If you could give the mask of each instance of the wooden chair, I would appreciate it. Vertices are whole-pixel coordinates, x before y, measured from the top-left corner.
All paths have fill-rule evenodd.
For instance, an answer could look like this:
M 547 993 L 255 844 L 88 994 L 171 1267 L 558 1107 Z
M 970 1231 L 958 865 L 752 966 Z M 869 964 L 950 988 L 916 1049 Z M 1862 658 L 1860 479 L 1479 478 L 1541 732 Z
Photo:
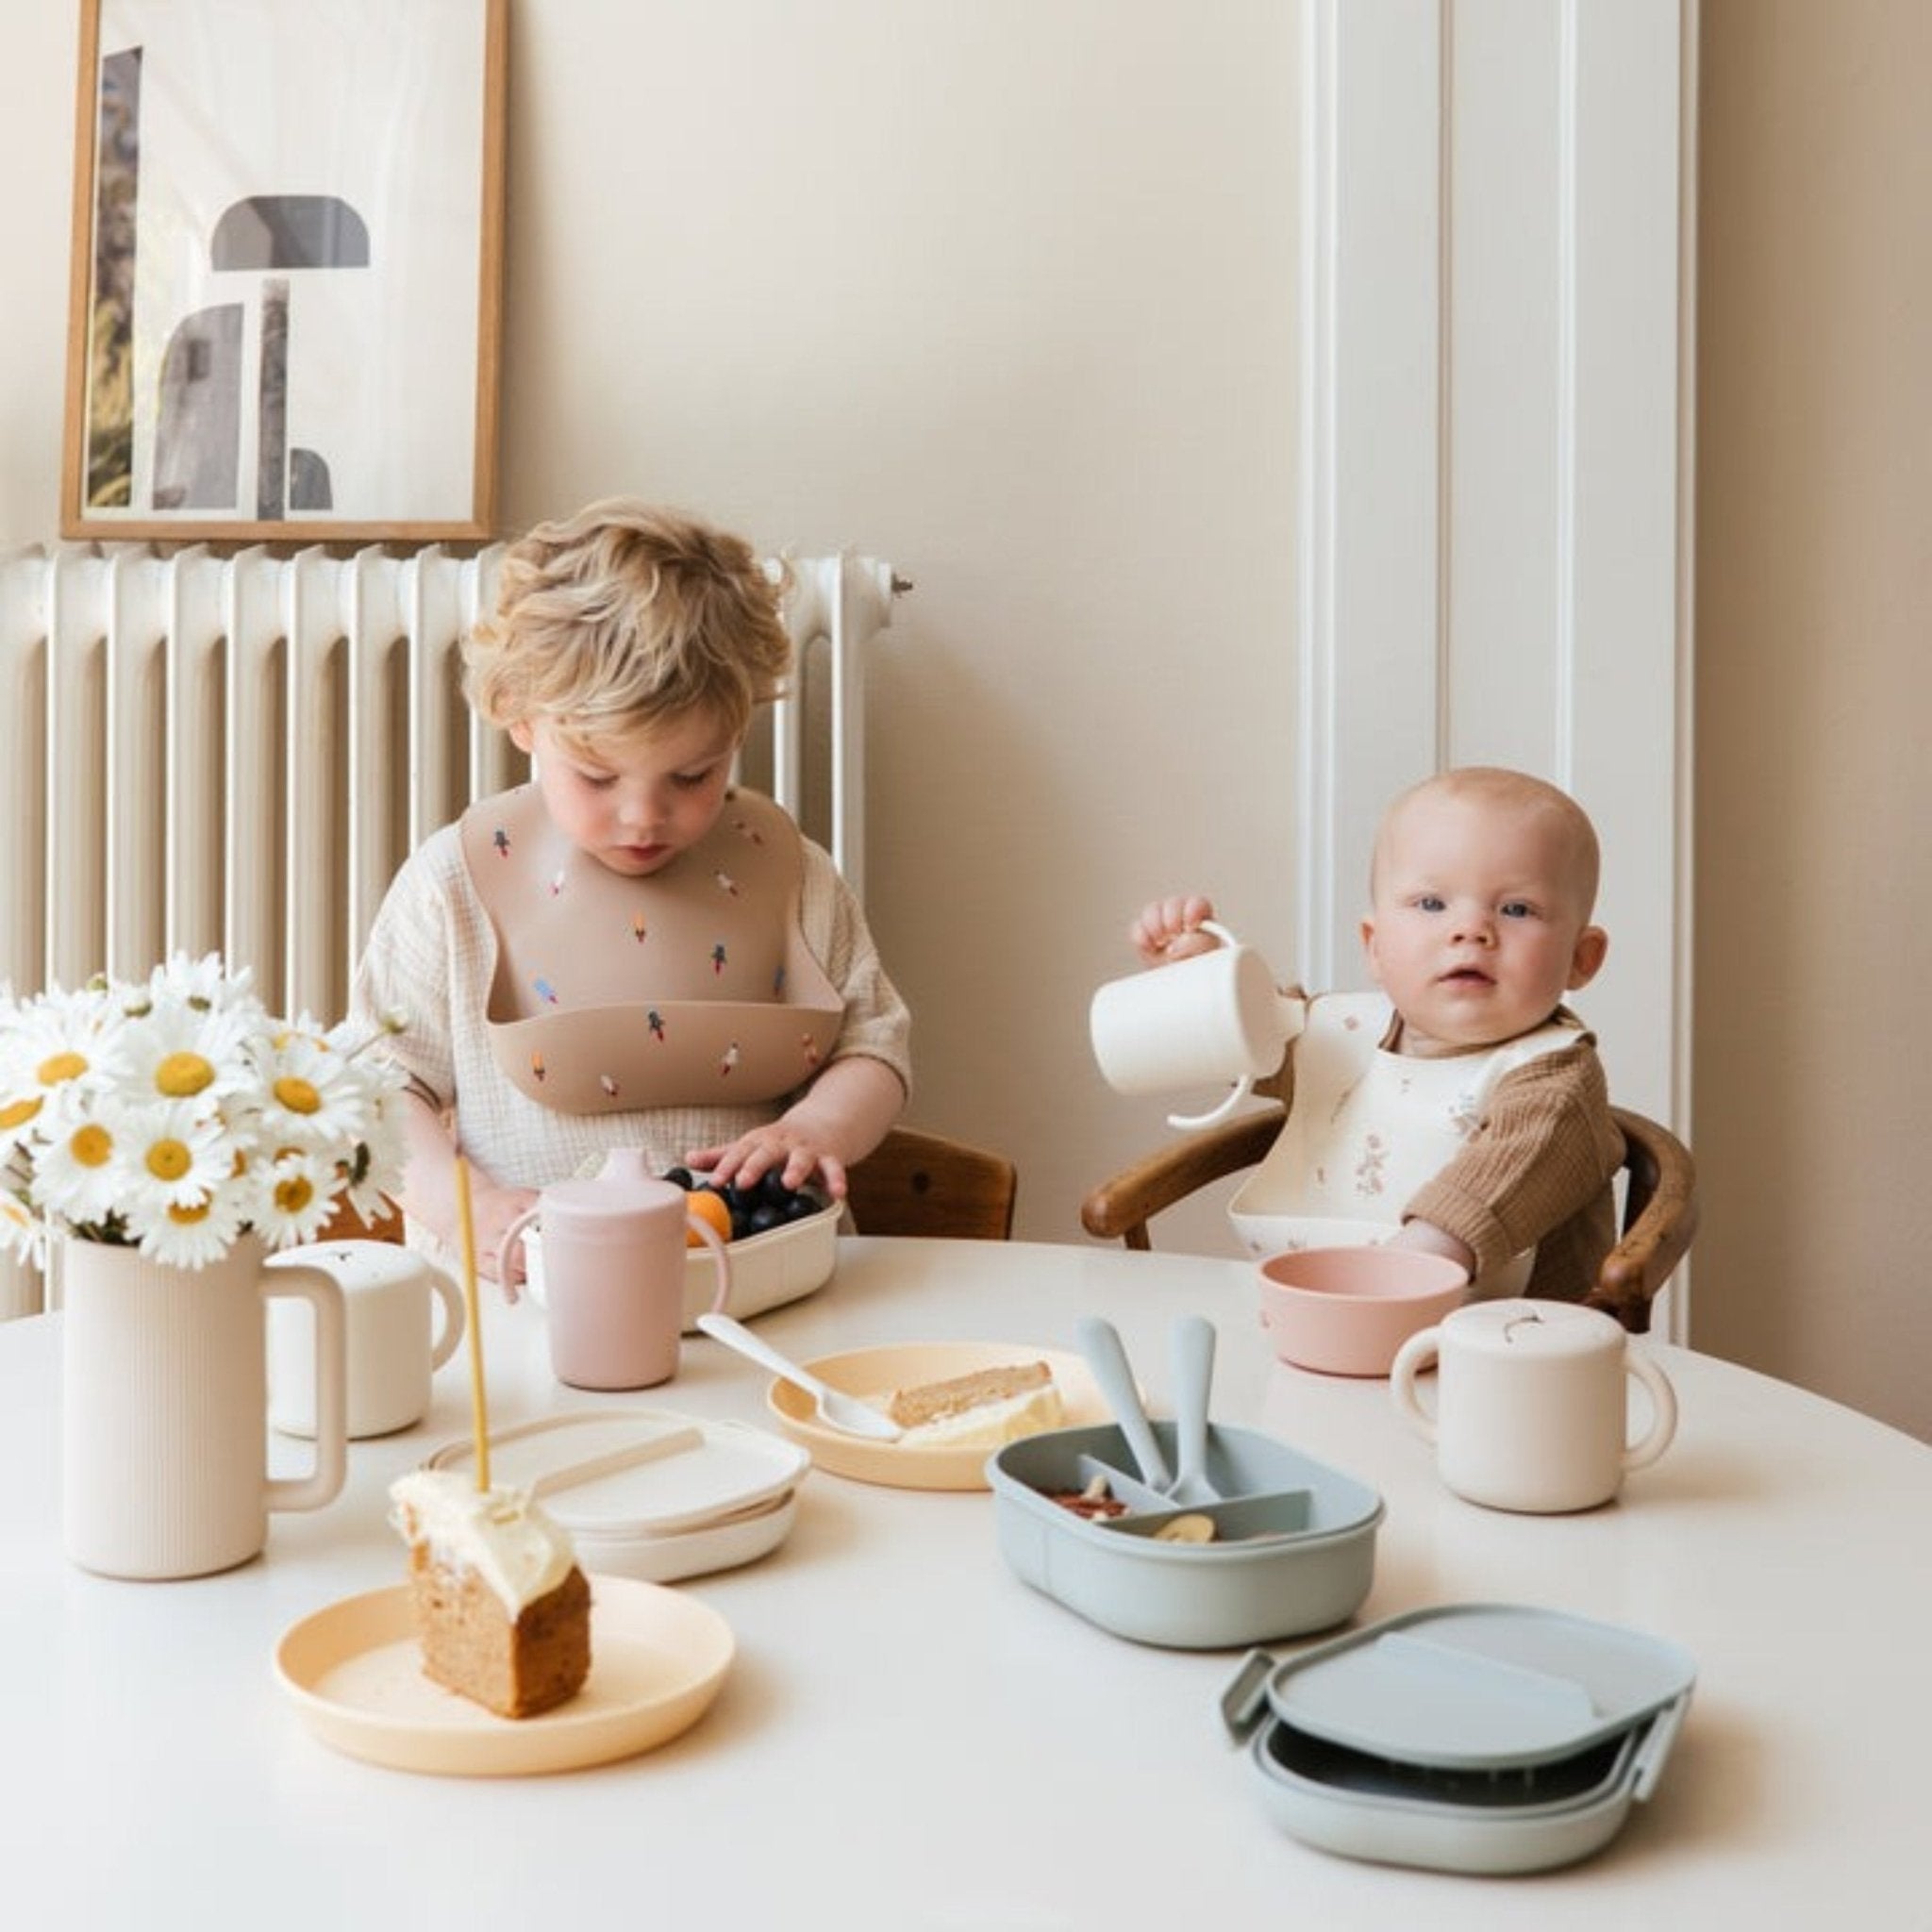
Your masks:
M 873 1154 L 848 1171 L 848 1203 L 857 1232 L 867 1235 L 1006 1240 L 1011 1237 L 1018 1176 L 1013 1163 L 992 1152 L 910 1127 L 894 1127 Z
M 1017 1189 L 1016 1167 L 1002 1157 L 960 1141 L 909 1128 L 894 1127 L 874 1153 L 849 1172 L 849 1201 L 855 1227 L 860 1234 L 1006 1240 L 1011 1236 Z M 403 1241 L 402 1215 L 395 1210 L 371 1224 L 342 1204 L 318 1239 L 322 1241 L 358 1239 Z
M 406 1240 L 402 1209 L 391 1205 L 373 1222 L 360 1216 L 344 1200 L 339 1200 L 330 1220 L 315 1237 L 318 1244 L 338 1241 L 369 1240 L 401 1243 Z
M 1698 1221 L 1693 1160 L 1684 1144 L 1661 1125 L 1626 1108 L 1611 1108 L 1624 1140 L 1624 1191 L 1620 1240 L 1604 1261 L 1586 1305 L 1606 1310 L 1632 1333 L 1648 1332 L 1652 1301 L 1690 1247 Z M 1099 1185 L 1082 1202 L 1082 1223 L 1089 1233 L 1100 1239 L 1121 1239 L 1132 1250 L 1152 1247 L 1148 1224 L 1153 1217 L 1205 1186 L 1260 1162 L 1279 1133 L 1285 1114 L 1279 1108 L 1241 1114 L 1209 1130 L 1174 1142 Z

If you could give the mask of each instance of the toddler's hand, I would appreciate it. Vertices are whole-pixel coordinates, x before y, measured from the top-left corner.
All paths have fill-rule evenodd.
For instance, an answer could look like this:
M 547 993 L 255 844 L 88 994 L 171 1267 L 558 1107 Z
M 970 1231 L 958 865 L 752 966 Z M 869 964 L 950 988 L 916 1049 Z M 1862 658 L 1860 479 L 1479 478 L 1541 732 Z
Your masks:
M 497 1260 L 504 1234 L 518 1216 L 537 1205 L 538 1193 L 534 1190 L 499 1185 L 484 1179 L 472 1171 L 472 1210 L 478 1276 L 497 1279 Z M 509 1255 L 508 1270 L 501 1279 L 507 1288 L 523 1283 L 525 1274 L 524 1243 L 519 1240 Z M 459 1227 L 452 1232 L 449 1243 L 452 1253 L 460 1256 L 461 1239 Z
M 843 1199 L 847 1191 L 845 1162 L 808 1129 L 783 1119 L 757 1128 L 730 1143 L 689 1152 L 687 1162 L 720 1186 L 731 1183 L 749 1188 L 768 1173 L 776 1172 L 786 1189 L 795 1191 L 816 1176 L 831 1198 Z
M 1173 896 L 1153 902 L 1142 908 L 1130 930 L 1130 941 L 1146 965 L 1169 963 L 1214 949 L 1221 942 L 1212 935 L 1200 931 L 1201 924 L 1214 918 L 1214 908 L 1208 898 L 1197 894 Z

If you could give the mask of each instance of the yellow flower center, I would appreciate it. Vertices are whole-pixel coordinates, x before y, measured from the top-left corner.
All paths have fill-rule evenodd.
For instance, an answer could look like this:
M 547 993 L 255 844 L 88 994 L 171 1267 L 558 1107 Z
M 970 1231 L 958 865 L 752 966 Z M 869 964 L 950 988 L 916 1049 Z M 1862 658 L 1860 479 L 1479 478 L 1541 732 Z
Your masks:
M 71 1138 L 69 1145 L 72 1156 L 79 1165 L 98 1169 L 108 1164 L 113 1153 L 113 1139 L 108 1129 L 96 1123 L 88 1123 L 79 1127 Z
M 42 1060 L 36 1070 L 36 1075 L 42 1085 L 49 1087 L 78 1077 L 88 1071 L 89 1063 L 85 1056 L 71 1049 L 58 1052 Z
M 312 1114 L 319 1110 L 322 1104 L 320 1095 L 313 1085 L 300 1076 L 290 1074 L 278 1077 L 274 1083 L 273 1091 L 277 1102 L 290 1111 L 301 1114 Z
M 155 1075 L 156 1088 L 161 1094 L 177 1098 L 191 1097 L 204 1091 L 215 1077 L 214 1068 L 205 1057 L 192 1051 L 184 1050 L 168 1055 L 157 1066 Z
M 297 1174 L 278 1182 L 273 1194 L 277 1210 L 290 1215 L 298 1215 L 306 1209 L 313 1198 L 313 1186 L 306 1176 Z
M 175 1139 L 163 1139 L 151 1143 L 146 1156 L 146 1167 L 157 1178 L 170 1182 L 176 1180 L 189 1171 L 192 1163 L 192 1152 L 186 1144 Z
M 41 1110 L 42 1103 L 40 1096 L 27 1096 L 0 1109 L 0 1131 L 8 1131 L 20 1126 L 32 1120 Z
M 208 1197 L 192 1206 L 170 1205 L 166 1211 L 171 1224 L 181 1226 L 197 1225 L 208 1218 L 212 1204 Z

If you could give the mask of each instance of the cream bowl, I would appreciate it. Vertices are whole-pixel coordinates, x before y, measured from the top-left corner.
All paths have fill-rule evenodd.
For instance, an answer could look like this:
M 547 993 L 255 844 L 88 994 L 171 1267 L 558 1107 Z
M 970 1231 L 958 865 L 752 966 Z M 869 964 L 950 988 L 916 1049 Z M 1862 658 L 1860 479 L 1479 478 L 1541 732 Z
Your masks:
M 1295 1366 L 1339 1375 L 1387 1376 L 1404 1341 L 1441 1320 L 1468 1297 L 1471 1278 L 1460 1265 L 1446 1257 L 1387 1245 L 1310 1249 L 1272 1256 L 1258 1269 L 1261 1317 L 1277 1358 Z

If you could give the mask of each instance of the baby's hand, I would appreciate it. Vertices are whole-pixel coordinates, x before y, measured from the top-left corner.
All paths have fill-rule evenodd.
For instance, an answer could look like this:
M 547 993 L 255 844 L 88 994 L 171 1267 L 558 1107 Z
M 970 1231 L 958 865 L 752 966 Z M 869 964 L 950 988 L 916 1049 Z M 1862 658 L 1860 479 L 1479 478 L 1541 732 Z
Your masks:
M 1199 930 L 1203 924 L 1214 918 L 1214 908 L 1208 898 L 1197 894 L 1174 896 L 1152 902 L 1141 910 L 1130 930 L 1130 941 L 1145 965 L 1168 963 L 1214 949 L 1221 942 L 1212 935 Z

